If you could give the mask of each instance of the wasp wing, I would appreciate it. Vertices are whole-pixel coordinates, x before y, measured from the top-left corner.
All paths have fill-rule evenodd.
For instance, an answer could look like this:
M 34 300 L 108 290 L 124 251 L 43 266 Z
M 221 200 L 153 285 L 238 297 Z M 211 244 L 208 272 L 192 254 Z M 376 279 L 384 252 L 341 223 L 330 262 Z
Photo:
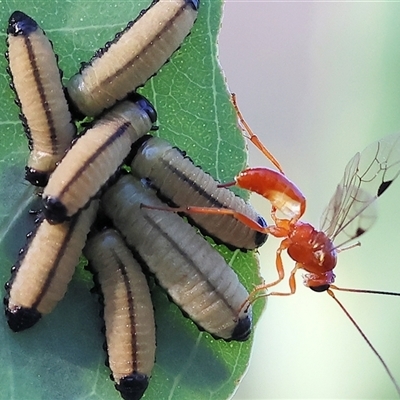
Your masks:
M 350 160 L 345 169 L 344 175 L 321 218 L 321 228 L 339 247 L 360 236 L 370 228 L 376 219 L 377 215 L 376 207 L 371 207 L 375 200 L 384 193 L 400 173 L 400 134 L 394 134 L 387 137 L 368 146 L 362 153 L 358 153 Z

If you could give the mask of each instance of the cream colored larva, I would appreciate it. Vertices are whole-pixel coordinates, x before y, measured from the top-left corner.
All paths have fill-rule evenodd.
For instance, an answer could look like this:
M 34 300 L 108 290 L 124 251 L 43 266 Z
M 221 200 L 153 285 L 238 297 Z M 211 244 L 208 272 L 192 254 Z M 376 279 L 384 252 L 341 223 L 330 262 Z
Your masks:
M 114 229 L 106 229 L 96 234 L 88 240 L 84 252 L 89 262 L 89 269 L 93 272 L 96 285 L 103 297 L 105 330 L 108 356 L 108 363 L 117 388 L 125 400 L 141 398 L 148 385 L 155 359 L 155 352 L 156 346 L 154 312 L 147 280 L 139 265 L 119 234 Z
M 122 99 L 142 85 L 162 67 L 179 47 L 190 31 L 197 17 L 200 0 L 182 0 L 166 1 L 153 1 L 147 9 L 142 11 L 136 19 L 130 22 L 124 30 L 118 33 L 113 40 L 97 51 L 90 61 L 84 64 L 78 74 L 72 77 L 67 84 L 68 95 L 74 108 L 82 114 L 89 116 L 95 116 L 99 114 L 105 109 L 111 107 L 117 101 Z
M 21 11 L 14 11 L 10 18 L 7 31 L 8 35 L 7 40 L 8 50 L 6 54 L 9 64 L 8 71 L 12 80 L 11 86 L 17 95 L 16 102 L 20 107 L 21 111 L 20 116 L 29 142 L 30 154 L 27 164 L 25 177 L 31 183 L 38 186 L 45 186 L 49 176 L 65 153 L 76 133 L 76 128 L 71 118 L 61 81 L 61 74 L 57 64 L 57 58 L 53 51 L 52 45 L 35 21 Z
M 228 189 L 224 188 L 218 188 L 218 182 L 210 175 L 205 172 L 199 167 L 194 165 L 191 159 L 183 152 L 166 141 L 157 137 L 145 136 L 135 154 L 131 165 L 133 174 L 139 178 L 145 178 L 150 180 L 152 184 L 157 190 L 159 196 L 178 207 L 193 206 L 219 208 L 228 208 L 246 215 L 252 219 L 258 221 L 262 226 L 266 226 L 264 219 L 256 212 L 252 206 Z M 265 242 L 267 235 L 254 230 L 230 215 L 224 215 L 191 213 L 187 215 L 190 219 L 203 233 L 212 237 L 218 242 L 224 243 L 231 248 L 237 248 L 251 250 L 260 246 Z
M 88 203 L 98 192 L 112 176 L 128 155 L 132 144 L 139 138 L 149 132 L 156 119 L 156 112 L 148 100 L 139 95 L 133 95 L 134 101 L 125 101 L 117 105 L 109 111 L 81 136 L 75 142 L 50 177 L 49 181 L 43 192 L 44 215 L 51 223 L 60 223 L 71 217 Z
M 11 268 L 12 276 L 5 286 L 7 293 L 4 299 L 6 317 L 10 328 L 14 331 L 24 330 L 32 326 L 40 319 L 42 315 L 50 313 L 56 305 L 58 301 L 62 299 L 66 291 L 86 241 L 86 237 L 93 222 L 98 208 L 98 200 L 94 200 L 90 206 L 70 221 L 56 225 L 51 225 L 44 218 L 30 237 L 27 246 L 23 250 L 17 263 Z
M 174 213 L 164 211 L 141 208 L 141 204 L 156 206 L 164 205 L 156 196 L 155 191 L 145 186 L 130 174 L 121 178 L 104 193 L 101 203 L 103 210 L 122 234 L 130 247 L 155 276 L 160 285 L 164 287 L 174 302 L 200 327 L 215 336 L 229 340 L 247 340 L 251 330 L 251 308 L 245 310 L 241 307 L 248 297 L 248 293 L 239 280 L 236 274 L 217 251 L 187 223 Z

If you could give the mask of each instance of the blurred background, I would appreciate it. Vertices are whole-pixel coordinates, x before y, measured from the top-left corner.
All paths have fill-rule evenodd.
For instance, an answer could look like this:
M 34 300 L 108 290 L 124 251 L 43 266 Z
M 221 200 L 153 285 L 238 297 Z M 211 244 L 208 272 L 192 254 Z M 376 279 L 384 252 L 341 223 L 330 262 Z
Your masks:
M 249 124 L 280 162 L 289 178 L 302 190 L 308 201 L 304 220 L 318 226 L 320 217 L 341 178 L 347 161 L 358 151 L 386 135 L 400 131 L 400 3 L 389 2 L 279 2 L 226 0 L 223 23 L 219 41 L 220 61 L 230 89 L 237 94 L 240 108 Z M 345 315 L 326 293 L 315 293 L 303 286 L 300 273 L 297 280 L 299 287 L 295 296 L 271 298 L 255 332 L 255 343 L 250 367 L 236 394 L 234 399 L 313 398 L 396 398 L 396 392 L 381 364 Z M 399 211 L 400 179 L 379 200 L 379 219 L 372 229 L 361 238 L 362 246 L 340 254 L 336 270 L 337 286 L 383 290 L 400 291 L 400 215 Z M 400 299 L 395 297 L 338 292 L 337 296 L 344 304 L 387 363 L 396 378 L 400 380 L 399 338 L 400 334 Z M 279 240 L 271 236 L 260 252 L 261 273 L 267 282 L 276 278 L 274 259 Z M 249 165 L 272 166 L 257 150 L 250 146 Z M 270 211 L 269 202 L 253 197 L 252 202 L 267 219 Z M 285 257 L 286 272 L 293 268 L 293 262 Z M 286 281 L 279 289 L 286 290 Z

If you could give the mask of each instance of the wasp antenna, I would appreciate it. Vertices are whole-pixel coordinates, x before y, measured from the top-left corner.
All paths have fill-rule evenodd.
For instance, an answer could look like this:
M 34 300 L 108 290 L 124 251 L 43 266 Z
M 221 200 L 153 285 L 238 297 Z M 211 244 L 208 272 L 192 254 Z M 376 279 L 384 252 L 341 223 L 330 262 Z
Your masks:
M 335 290 L 342 291 L 358 293 L 374 294 L 385 295 L 396 296 L 400 296 L 400 293 L 396 292 L 381 291 L 373 290 L 360 289 L 346 288 L 341 288 L 334 285 L 330 285 L 330 288 Z
M 332 290 L 328 288 L 327 292 L 336 302 L 350 320 L 373 352 L 378 358 L 388 375 L 390 379 L 394 385 L 399 396 L 400 396 L 400 387 L 389 368 L 386 363 L 367 337 L 360 327 L 340 301 L 336 297 Z M 376 293 L 376 294 L 381 292 L 369 291 L 351 290 L 343 289 L 349 291 L 359 292 Z M 333 284 L 333 289 L 342 290 L 342 289 L 336 288 Z M 389 294 L 387 291 L 382 294 Z

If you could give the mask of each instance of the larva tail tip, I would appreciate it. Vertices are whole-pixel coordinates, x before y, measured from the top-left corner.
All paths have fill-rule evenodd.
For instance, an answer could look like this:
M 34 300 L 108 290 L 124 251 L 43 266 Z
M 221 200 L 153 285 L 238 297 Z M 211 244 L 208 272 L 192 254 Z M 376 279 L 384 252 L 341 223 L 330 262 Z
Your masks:
M 124 377 L 120 380 L 118 384 L 115 385 L 116 389 L 120 392 L 123 399 L 126 400 L 139 400 L 143 395 L 148 386 L 149 381 L 149 377 L 145 374 L 140 373 L 136 371 L 130 375 Z
M 7 33 L 11 35 L 17 36 L 18 35 L 27 36 L 36 30 L 38 27 L 37 23 L 29 16 L 22 12 L 17 10 L 12 13 L 9 19 Z
M 30 183 L 35 186 L 42 187 L 46 186 L 49 177 L 49 173 L 41 171 L 39 171 L 33 168 L 26 166 L 25 169 L 25 179 Z
M 43 210 L 45 217 L 48 221 L 48 222 L 52 224 L 56 224 L 61 223 L 67 220 L 67 210 L 64 204 L 57 198 L 50 196 L 44 196 L 43 198 L 44 210 Z
M 8 307 L 8 304 L 6 304 L 5 314 L 7 319 L 7 323 L 12 331 L 17 332 L 22 331 L 31 327 L 37 323 L 41 317 L 41 313 L 35 309 L 23 307 L 16 307 L 12 309 Z
M 232 333 L 231 340 L 240 341 L 245 341 L 250 337 L 252 325 L 252 320 L 251 313 L 248 314 L 242 318 L 240 318 L 233 332 Z

